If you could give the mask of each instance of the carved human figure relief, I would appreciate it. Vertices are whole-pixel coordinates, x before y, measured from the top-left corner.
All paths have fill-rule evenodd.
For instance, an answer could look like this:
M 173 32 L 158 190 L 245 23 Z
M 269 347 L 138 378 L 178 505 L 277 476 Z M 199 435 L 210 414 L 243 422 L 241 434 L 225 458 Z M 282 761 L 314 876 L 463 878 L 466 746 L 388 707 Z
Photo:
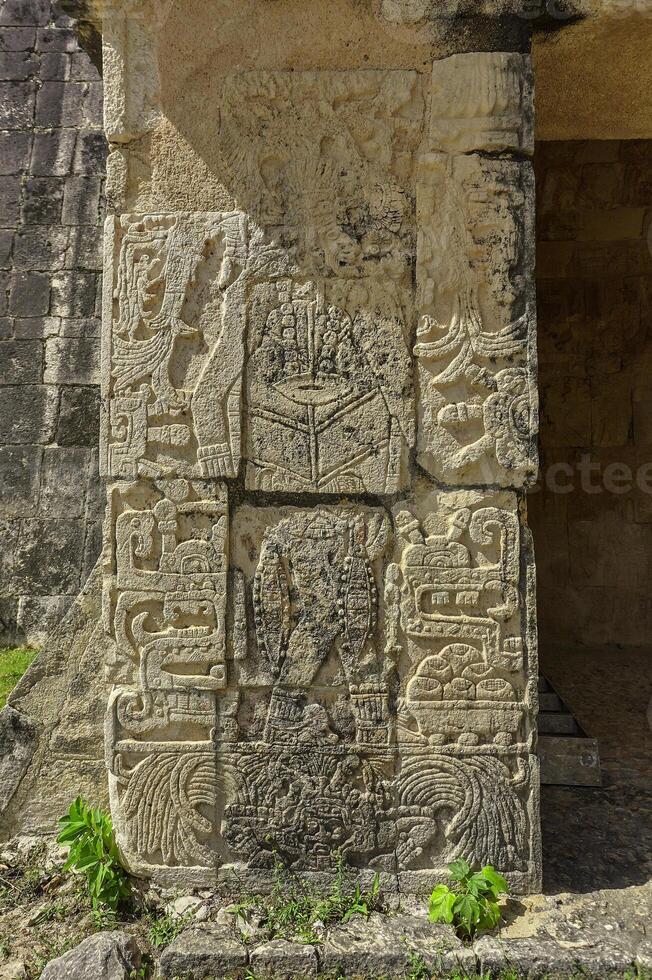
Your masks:
M 392 662 L 384 655 L 384 629 L 379 620 L 379 589 L 390 532 L 389 514 L 381 510 L 348 505 L 310 509 L 245 507 L 235 513 L 233 562 L 240 562 L 245 586 L 247 654 L 234 663 L 240 694 L 237 740 L 224 753 L 231 789 L 224 811 L 221 834 L 237 855 L 254 867 L 270 867 L 274 848 L 292 863 L 299 861 L 307 868 L 329 868 L 334 847 L 355 862 L 364 860 L 376 867 L 391 867 L 393 740 L 389 685 Z
M 126 216 L 107 222 L 107 261 L 103 335 L 102 386 L 105 409 L 102 428 L 102 463 L 105 475 L 126 478 L 177 475 L 219 477 L 236 477 L 240 460 L 241 394 L 245 336 L 243 281 L 247 252 L 247 221 L 241 213 L 182 213 Z

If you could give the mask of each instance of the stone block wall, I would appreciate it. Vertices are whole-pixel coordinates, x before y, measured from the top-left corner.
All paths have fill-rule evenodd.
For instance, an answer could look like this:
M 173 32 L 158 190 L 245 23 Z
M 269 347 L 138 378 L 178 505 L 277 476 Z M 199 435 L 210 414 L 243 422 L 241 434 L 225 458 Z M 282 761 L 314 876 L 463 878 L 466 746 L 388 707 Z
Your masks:
M 0 11 L 0 642 L 25 641 L 38 644 L 78 594 L 100 551 L 102 502 L 97 465 L 98 421 L 99 320 L 103 183 L 106 149 L 102 126 L 102 82 L 95 66 L 79 46 L 72 21 L 47 0 L 3 0 Z
M 652 626 L 652 479 L 652 336 L 650 316 L 652 305 L 652 141 L 538 142 L 535 160 L 538 194 L 538 249 L 537 264 L 539 320 L 541 489 L 529 497 L 529 516 L 536 546 L 540 637 L 544 670 L 546 653 L 552 646 L 648 645 Z

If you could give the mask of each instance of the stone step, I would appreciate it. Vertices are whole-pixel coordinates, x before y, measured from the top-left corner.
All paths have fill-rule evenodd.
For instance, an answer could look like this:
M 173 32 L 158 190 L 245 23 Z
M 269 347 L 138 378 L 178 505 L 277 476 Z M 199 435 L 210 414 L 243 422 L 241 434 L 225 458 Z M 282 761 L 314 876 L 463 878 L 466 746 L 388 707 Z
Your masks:
M 539 676 L 538 754 L 541 768 L 541 783 L 551 785 L 601 786 L 601 776 L 598 744 L 596 739 L 588 737 L 548 680 Z
M 572 715 L 568 712 L 540 712 L 538 718 L 538 728 L 539 734 L 562 735 L 580 735 L 580 729 Z
M 540 735 L 538 742 L 538 755 L 540 762 L 542 784 L 547 785 L 599 786 L 602 784 L 597 740 L 583 735 L 574 737 L 570 736 Z
M 546 711 L 561 711 L 565 709 L 563 703 L 559 697 L 553 690 L 549 692 L 541 692 L 539 695 L 539 710 L 543 712 Z

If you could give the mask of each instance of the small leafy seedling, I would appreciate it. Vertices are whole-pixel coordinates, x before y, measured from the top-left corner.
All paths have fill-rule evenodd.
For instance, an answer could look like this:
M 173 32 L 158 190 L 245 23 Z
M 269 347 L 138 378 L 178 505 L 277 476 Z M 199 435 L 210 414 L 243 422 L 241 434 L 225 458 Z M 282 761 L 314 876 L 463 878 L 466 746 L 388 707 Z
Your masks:
M 130 896 L 130 888 L 127 875 L 122 865 L 120 856 L 115 840 L 111 816 L 98 808 L 93 808 L 81 797 L 77 797 L 72 804 L 67 815 L 60 819 L 59 824 L 61 829 L 56 842 L 70 846 L 69 855 L 63 870 L 73 870 L 85 876 L 94 911 L 101 911 L 105 909 L 116 912 L 120 904 Z
M 498 925 L 501 915 L 497 900 L 501 894 L 508 894 L 508 883 L 490 864 L 475 873 L 464 859 L 459 859 L 449 864 L 448 867 L 453 883 L 452 887 L 443 884 L 436 886 L 430 896 L 429 917 L 432 922 L 453 923 L 460 938 L 472 938 L 477 931 L 489 930 Z

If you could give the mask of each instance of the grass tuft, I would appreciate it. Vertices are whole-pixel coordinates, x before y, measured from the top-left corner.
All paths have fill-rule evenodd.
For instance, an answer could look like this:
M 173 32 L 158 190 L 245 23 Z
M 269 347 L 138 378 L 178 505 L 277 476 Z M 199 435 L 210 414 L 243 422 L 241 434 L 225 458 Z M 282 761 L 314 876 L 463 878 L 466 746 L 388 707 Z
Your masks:
M 0 709 L 5 705 L 9 694 L 18 682 L 37 655 L 38 651 L 24 647 L 0 647 Z

